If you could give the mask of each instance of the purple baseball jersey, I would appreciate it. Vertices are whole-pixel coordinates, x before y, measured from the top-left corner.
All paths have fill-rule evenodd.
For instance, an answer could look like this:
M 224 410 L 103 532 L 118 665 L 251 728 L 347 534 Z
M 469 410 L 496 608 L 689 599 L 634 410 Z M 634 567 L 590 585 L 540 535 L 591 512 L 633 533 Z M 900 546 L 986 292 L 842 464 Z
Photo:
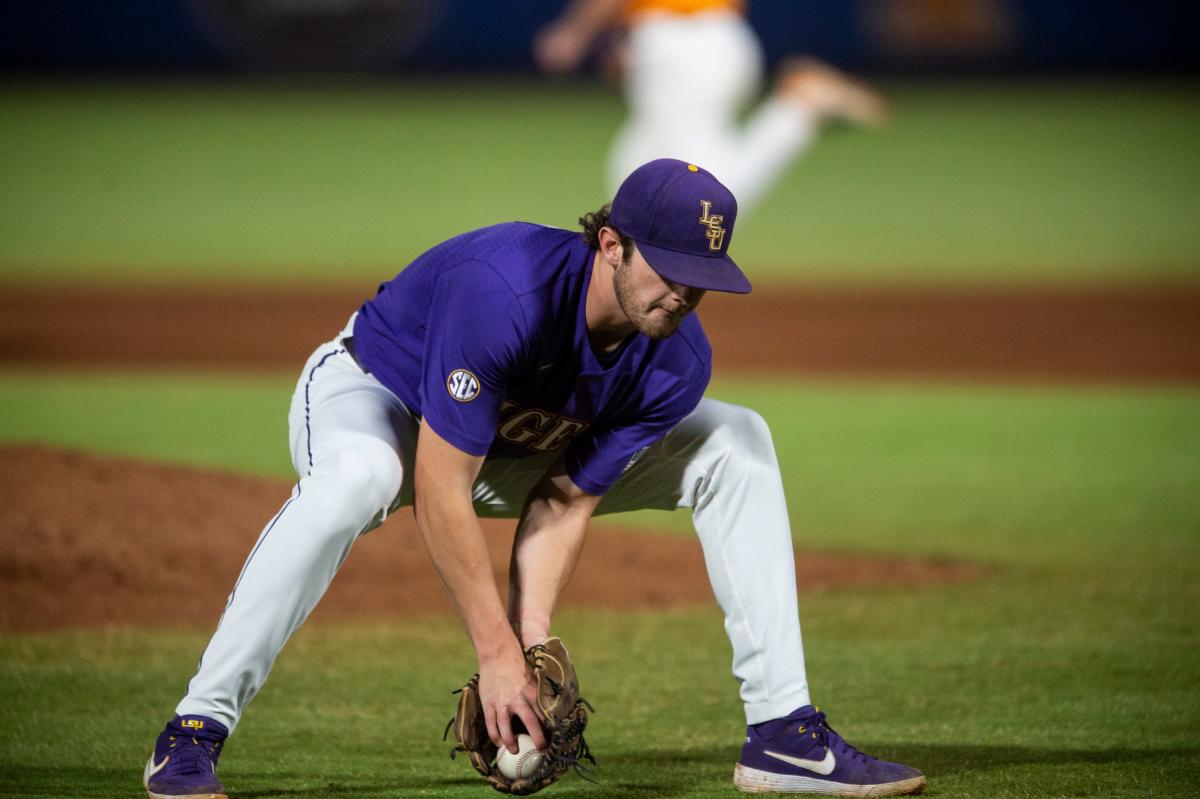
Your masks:
M 603 494 L 616 482 L 633 455 L 658 440 L 696 407 L 711 376 L 711 349 L 697 317 L 689 314 L 672 337 L 658 341 L 635 333 L 612 355 L 596 356 L 588 341 L 584 308 L 594 254 L 577 232 L 525 223 L 506 223 L 463 234 L 424 253 L 361 307 L 354 328 L 355 349 L 361 364 L 447 441 L 470 455 L 517 457 L 563 451 L 568 474 L 578 487 L 592 494 Z

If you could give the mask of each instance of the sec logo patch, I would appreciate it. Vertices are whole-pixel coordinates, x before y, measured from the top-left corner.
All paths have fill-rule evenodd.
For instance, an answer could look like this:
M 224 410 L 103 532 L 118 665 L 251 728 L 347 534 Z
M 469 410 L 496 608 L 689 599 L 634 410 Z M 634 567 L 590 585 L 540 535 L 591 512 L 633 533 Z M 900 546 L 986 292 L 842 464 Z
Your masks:
M 446 384 L 448 392 L 458 402 L 468 402 L 476 398 L 479 394 L 480 386 L 478 379 L 470 372 L 464 369 L 456 369 L 448 376 Z

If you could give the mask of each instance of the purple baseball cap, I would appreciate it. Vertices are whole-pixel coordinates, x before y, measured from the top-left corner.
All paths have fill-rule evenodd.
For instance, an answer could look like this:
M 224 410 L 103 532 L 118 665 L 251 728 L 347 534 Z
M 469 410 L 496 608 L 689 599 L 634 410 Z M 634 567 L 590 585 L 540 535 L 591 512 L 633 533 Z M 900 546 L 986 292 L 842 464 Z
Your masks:
M 738 206 L 733 194 L 708 171 L 684 161 L 673 159 L 658 159 L 639 166 L 621 184 L 611 205 L 610 222 L 617 230 L 633 239 L 649 265 L 664 279 L 689 287 L 736 293 L 749 293 L 752 285 L 728 254 Z

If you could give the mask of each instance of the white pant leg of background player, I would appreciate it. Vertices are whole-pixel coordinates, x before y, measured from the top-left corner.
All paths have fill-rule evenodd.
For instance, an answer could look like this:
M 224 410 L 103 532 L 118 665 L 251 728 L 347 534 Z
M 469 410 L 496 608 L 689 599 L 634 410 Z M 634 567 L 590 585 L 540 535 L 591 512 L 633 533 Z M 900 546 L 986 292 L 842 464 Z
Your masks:
M 756 35 L 742 16 L 724 12 L 689 15 L 646 15 L 631 29 L 625 86 L 627 117 L 616 136 L 609 157 L 609 187 L 614 192 L 626 175 L 643 162 L 664 156 L 694 161 L 711 171 L 735 193 L 742 214 L 752 208 L 782 175 L 787 165 L 812 143 L 818 130 L 817 119 L 798 103 L 768 97 L 742 125 L 738 115 L 761 85 L 764 58 Z
M 657 444 L 649 448 L 602 500 L 597 514 L 649 508 L 662 509 L 691 508 L 713 590 L 725 614 L 725 627 L 733 649 L 733 674 L 739 682 L 748 724 L 780 717 L 809 701 L 797 602 L 793 547 L 785 497 L 770 432 L 761 417 L 750 409 L 704 398 L 698 408 Z M 523 459 L 486 461 L 474 494 L 480 515 L 512 516 L 519 513 L 526 494 L 551 461 Z
M 176 713 L 209 715 L 233 730 L 244 708 L 261 687 L 284 644 L 316 606 L 359 535 L 379 525 L 399 492 L 404 474 L 410 470 L 417 426 L 401 402 L 372 377 L 361 372 L 335 341 L 318 348 L 305 367 L 293 397 L 289 419 L 293 463 L 301 477 L 290 499 L 263 530 L 239 577 L 217 629 Z

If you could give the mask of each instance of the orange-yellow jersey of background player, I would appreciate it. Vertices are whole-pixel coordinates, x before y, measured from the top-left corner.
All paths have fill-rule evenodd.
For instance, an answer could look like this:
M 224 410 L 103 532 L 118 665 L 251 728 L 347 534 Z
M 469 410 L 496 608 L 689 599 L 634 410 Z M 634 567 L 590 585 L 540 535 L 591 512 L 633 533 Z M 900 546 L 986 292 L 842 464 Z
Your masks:
M 626 4 L 623 14 L 626 20 L 645 12 L 655 12 L 679 14 L 690 14 L 715 11 L 732 11 L 740 13 L 745 10 L 745 3 L 738 0 L 629 0 Z

